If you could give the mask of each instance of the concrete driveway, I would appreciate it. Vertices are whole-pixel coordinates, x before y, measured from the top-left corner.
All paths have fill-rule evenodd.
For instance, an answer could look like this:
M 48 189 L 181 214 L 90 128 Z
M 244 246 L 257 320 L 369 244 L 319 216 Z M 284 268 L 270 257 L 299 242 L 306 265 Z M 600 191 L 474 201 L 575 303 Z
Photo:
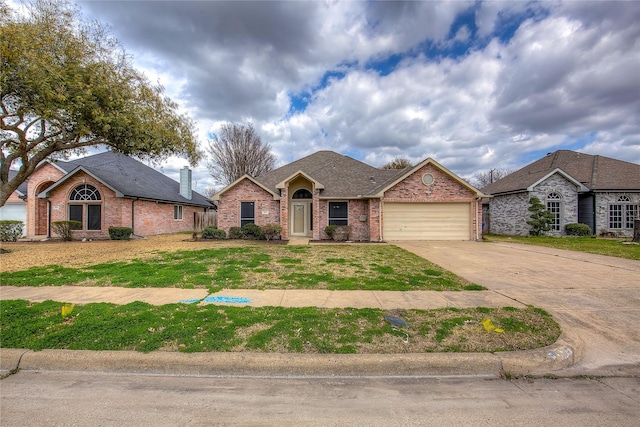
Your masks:
M 636 261 L 604 256 L 519 244 L 480 242 L 395 242 L 396 245 L 427 259 L 471 281 L 516 301 L 545 309 L 561 324 L 565 339 L 574 345 L 579 361 L 574 368 L 577 372 L 590 372 L 594 375 L 640 375 L 640 261 Z

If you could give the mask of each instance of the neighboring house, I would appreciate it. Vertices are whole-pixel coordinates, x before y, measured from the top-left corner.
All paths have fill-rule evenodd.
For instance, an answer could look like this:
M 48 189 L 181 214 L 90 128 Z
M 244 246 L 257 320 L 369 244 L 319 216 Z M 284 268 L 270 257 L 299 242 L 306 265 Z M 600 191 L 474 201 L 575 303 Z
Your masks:
M 207 211 L 213 206 L 206 198 L 191 189 L 191 171 L 186 168 L 182 170 L 180 183 L 130 157 L 109 151 L 71 161 L 46 161 L 41 164 L 25 183 L 27 189 L 21 190 L 25 214 L 26 236 L 52 236 L 51 221 L 77 220 L 82 222 L 82 229 L 73 232 L 75 238 L 107 238 L 109 226 L 132 227 L 134 235 L 142 236 L 193 230 L 196 213 Z M 14 195 L 21 195 L 14 193 L 9 201 L 15 200 Z
M 482 198 L 484 194 L 430 158 L 413 167 L 400 170 L 383 170 L 368 165 L 349 157 L 330 151 L 320 151 L 258 177 L 243 176 L 212 197 L 218 202 L 218 227 L 225 230 L 249 223 L 261 225 L 273 223 L 282 225 L 282 238 L 286 240 L 293 236 L 307 237 L 314 240 L 329 239 L 324 230 L 327 225 L 347 225 L 351 227 L 350 239 L 360 241 L 405 240 L 481 240 Z
M 583 223 L 589 225 L 595 234 L 604 231 L 627 235 L 632 235 L 634 219 L 638 218 L 640 199 L 640 165 L 597 155 L 591 155 L 565 150 L 559 150 L 544 157 L 501 179 L 483 188 L 483 192 L 492 196 L 489 200 L 489 228 L 488 233 L 525 236 L 529 234 L 529 225 L 525 222 L 530 219 L 529 203 L 530 197 L 537 197 L 556 216 L 550 234 L 563 235 L 566 223 Z
M 0 207 L 0 220 L 17 220 L 26 224 L 26 207 L 27 183 L 23 182 L 18 188 L 18 189 L 11 194 L 4 206 Z M 18 172 L 10 170 L 9 173 L 9 179 L 12 179 Z M 23 235 L 26 235 L 26 230 L 23 226 Z

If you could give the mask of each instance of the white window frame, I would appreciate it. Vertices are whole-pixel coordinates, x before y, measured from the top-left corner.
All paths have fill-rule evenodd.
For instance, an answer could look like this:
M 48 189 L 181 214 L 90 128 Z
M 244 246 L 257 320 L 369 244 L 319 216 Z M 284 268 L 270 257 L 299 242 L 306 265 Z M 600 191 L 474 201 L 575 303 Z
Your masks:
M 554 216 L 554 220 L 551 226 L 551 231 L 561 231 L 562 227 L 562 195 L 556 192 L 552 192 L 547 195 L 546 202 L 546 209 L 551 212 Z
M 328 225 L 337 225 L 342 226 L 349 225 L 349 203 L 348 201 L 340 200 L 332 200 L 334 201 L 329 201 L 327 206 L 328 214 Z M 346 204 L 346 217 L 332 217 L 331 214 L 332 210 L 331 208 L 333 203 L 342 203 Z M 332 221 L 346 221 L 346 224 L 332 224 Z
M 174 220 L 181 221 L 183 220 L 183 206 L 181 205 L 174 205 Z

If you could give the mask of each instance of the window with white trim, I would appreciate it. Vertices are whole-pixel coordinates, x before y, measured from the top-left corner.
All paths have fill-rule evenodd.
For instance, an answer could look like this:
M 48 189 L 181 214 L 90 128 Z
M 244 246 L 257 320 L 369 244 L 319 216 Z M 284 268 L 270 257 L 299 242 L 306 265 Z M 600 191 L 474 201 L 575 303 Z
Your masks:
M 328 215 L 328 225 L 335 225 L 339 226 L 348 225 L 348 202 L 329 202 L 328 207 L 329 212 Z
M 100 193 L 97 188 L 89 184 L 83 184 L 74 188 L 70 194 L 68 208 L 68 219 L 78 221 L 82 223 L 82 229 L 87 230 L 101 230 L 101 212 L 102 202 Z
M 609 229 L 632 229 L 634 226 L 634 222 L 638 217 L 638 206 L 632 203 L 630 197 L 624 195 L 618 197 L 616 203 L 609 206 Z
M 183 206 L 181 205 L 174 205 L 174 220 L 182 220 L 183 218 Z
M 241 202 L 240 213 L 240 225 L 241 227 L 247 224 L 255 224 L 255 202 Z
M 551 227 L 551 231 L 561 231 L 561 198 L 560 194 L 554 192 L 547 195 L 546 206 L 547 210 L 552 213 L 554 217 Z

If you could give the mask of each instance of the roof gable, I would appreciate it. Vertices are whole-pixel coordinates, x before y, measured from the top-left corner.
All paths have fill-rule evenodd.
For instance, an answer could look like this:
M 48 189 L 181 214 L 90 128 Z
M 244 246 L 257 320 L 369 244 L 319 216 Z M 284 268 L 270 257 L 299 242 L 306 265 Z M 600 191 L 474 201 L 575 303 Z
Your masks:
M 406 172 L 399 176 L 394 180 L 379 189 L 377 196 L 382 197 L 384 192 L 390 189 L 427 165 L 432 165 L 446 174 L 455 181 L 471 191 L 478 197 L 487 197 L 482 192 L 474 187 L 469 183 L 458 176 L 431 158 L 427 158 L 416 166 L 410 169 L 404 169 Z
M 561 170 L 567 176 L 571 177 L 573 181 L 580 183 L 586 190 L 601 191 L 609 190 L 626 191 L 631 190 L 640 191 L 640 165 L 635 164 L 598 155 L 592 155 L 566 150 L 558 150 L 530 164 L 483 188 L 482 191 L 488 194 L 501 194 L 527 191 L 534 184 L 556 170 Z
M 247 174 L 245 174 L 215 194 L 212 198 L 215 201 L 219 200 L 222 195 L 230 190 L 243 181 L 248 180 L 254 184 L 261 188 L 273 196 L 274 200 L 279 200 L 280 196 L 277 192 L 273 191 L 254 178 Z
M 64 181 L 81 170 L 87 173 L 91 176 L 116 192 L 117 197 L 126 197 L 146 199 L 174 203 L 207 207 L 211 206 L 209 200 L 193 190 L 191 200 L 180 195 L 180 184 L 176 181 L 137 160 L 125 155 L 108 151 L 103 153 L 66 162 L 58 162 L 52 163 L 67 172 L 67 175 L 47 190 L 47 192 L 57 186 L 59 182 Z
M 308 179 L 325 187 L 321 193 L 320 198 L 349 198 L 366 197 L 375 194 L 378 187 L 398 175 L 402 171 L 378 169 L 345 155 L 330 151 L 319 151 L 308 156 L 288 164 L 257 177 L 256 180 L 260 182 L 266 187 L 271 188 L 275 191 L 284 183 L 301 173 Z

